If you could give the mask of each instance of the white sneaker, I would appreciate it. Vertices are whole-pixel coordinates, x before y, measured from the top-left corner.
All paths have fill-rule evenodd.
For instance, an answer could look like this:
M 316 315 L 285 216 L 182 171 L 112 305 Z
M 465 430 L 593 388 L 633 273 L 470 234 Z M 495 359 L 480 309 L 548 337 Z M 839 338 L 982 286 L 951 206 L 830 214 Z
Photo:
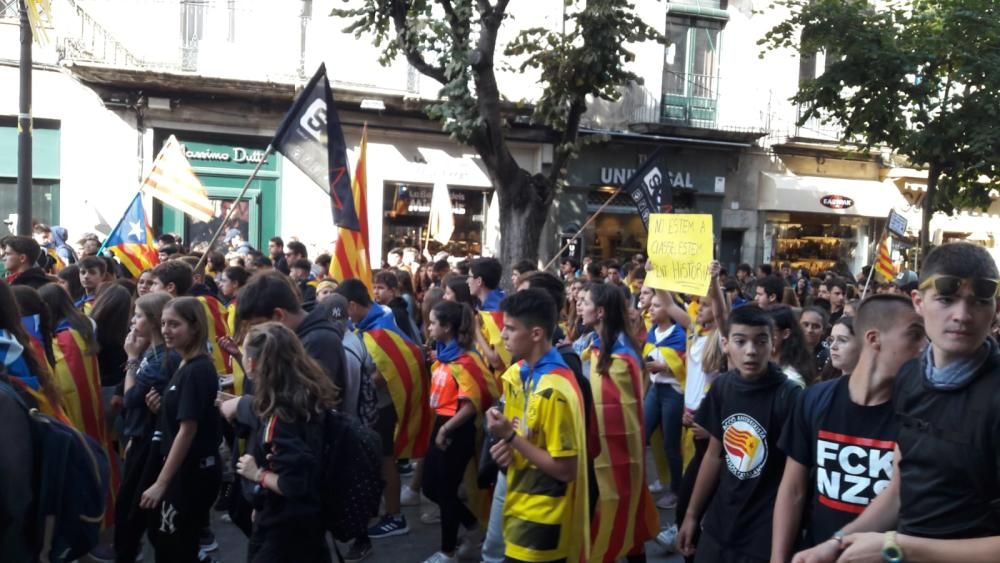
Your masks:
M 474 541 L 467 539 L 458 546 L 455 557 L 460 560 L 480 561 L 482 553 L 483 541 Z
M 676 508 L 678 503 L 678 499 L 677 495 L 672 492 L 667 492 L 656 502 L 656 506 L 661 509 L 667 510 Z
M 665 486 L 661 483 L 658 479 L 648 486 L 650 493 L 657 494 L 663 491 Z
M 420 521 L 426 525 L 431 525 L 439 523 L 441 520 L 439 507 L 435 504 L 434 504 L 420 515 Z
M 400 502 L 402 506 L 419 506 L 421 503 L 421 493 L 408 486 L 403 486 L 400 497 Z
M 662 530 L 660 532 L 656 537 L 656 542 L 668 550 L 668 552 L 676 552 L 676 542 L 678 531 L 676 524 Z
M 458 559 L 456 557 L 447 555 L 442 552 L 437 552 L 431 556 L 424 561 L 424 563 L 458 563 Z

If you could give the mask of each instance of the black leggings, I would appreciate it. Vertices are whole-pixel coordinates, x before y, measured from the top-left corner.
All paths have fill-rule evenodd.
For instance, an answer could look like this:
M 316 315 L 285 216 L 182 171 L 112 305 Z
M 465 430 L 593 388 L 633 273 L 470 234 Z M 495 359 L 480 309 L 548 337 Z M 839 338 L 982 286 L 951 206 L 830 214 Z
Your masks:
M 307 563 L 328 563 L 331 559 L 323 527 L 316 519 L 309 521 L 291 521 L 281 525 L 265 529 L 255 526 L 248 544 L 247 563 L 282 563 L 286 562 Z
M 149 511 L 148 534 L 154 549 L 157 563 L 194 563 L 199 561 L 199 537 L 205 525 L 205 516 L 214 503 L 221 484 L 221 467 L 219 458 L 215 457 L 212 466 L 205 468 L 182 467 L 170 485 L 161 502 L 155 509 Z
M 117 563 L 133 563 L 140 550 L 142 537 L 147 528 L 147 520 L 139 507 L 142 493 L 156 480 L 160 467 L 159 460 L 150 456 L 152 447 L 151 437 L 133 437 L 125 456 L 123 476 L 115 506 L 114 548 Z
M 683 518 L 685 514 L 691 498 L 701 463 L 707 449 L 709 443 L 709 439 L 694 439 L 695 454 L 689 463 L 683 476 L 676 511 L 676 524 L 679 529 L 683 522 Z M 700 526 L 696 526 L 694 541 L 697 543 L 700 533 Z M 690 563 L 694 561 L 694 557 L 684 558 Z M 707 501 L 705 506 L 708 506 Z
M 458 497 L 458 489 L 463 480 L 465 471 L 475 452 L 475 425 L 473 417 L 457 428 L 453 428 L 448 436 L 452 443 L 444 451 L 437 447 L 435 439 L 441 426 L 450 420 L 450 417 L 437 416 L 430 447 L 424 461 L 423 493 L 432 501 L 439 505 L 441 514 L 441 552 L 452 553 L 456 549 L 458 529 L 460 524 L 468 529 L 477 525 L 477 519 Z

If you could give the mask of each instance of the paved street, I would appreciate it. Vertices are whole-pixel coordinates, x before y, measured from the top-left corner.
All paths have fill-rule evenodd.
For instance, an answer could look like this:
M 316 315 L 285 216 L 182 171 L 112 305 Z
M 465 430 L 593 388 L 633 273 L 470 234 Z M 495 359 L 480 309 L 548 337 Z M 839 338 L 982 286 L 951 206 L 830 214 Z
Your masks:
M 419 563 L 439 549 L 439 525 L 425 525 L 419 521 L 421 507 L 405 507 L 404 511 L 411 529 L 408 535 L 379 540 L 374 540 L 374 549 L 372 555 L 365 561 L 373 563 Z M 211 554 L 222 563 L 243 563 L 246 559 L 246 537 L 232 524 L 221 520 L 219 513 L 214 513 L 213 530 L 220 546 L 219 550 Z M 658 563 L 681 563 L 682 558 L 674 554 L 667 555 L 659 545 L 652 541 L 647 543 L 648 561 Z M 673 510 L 667 511 L 660 510 L 661 523 L 673 522 Z M 145 555 L 145 562 L 153 562 L 152 551 L 147 544 Z M 342 547 L 341 552 L 345 553 L 346 549 Z

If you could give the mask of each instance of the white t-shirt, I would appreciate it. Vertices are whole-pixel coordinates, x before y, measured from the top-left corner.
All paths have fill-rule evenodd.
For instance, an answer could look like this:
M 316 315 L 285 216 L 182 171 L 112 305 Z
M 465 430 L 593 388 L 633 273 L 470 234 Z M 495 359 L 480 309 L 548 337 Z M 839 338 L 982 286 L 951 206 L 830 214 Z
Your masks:
M 669 384 L 679 393 L 683 393 L 680 383 L 672 372 L 668 371 L 662 372 L 650 372 L 650 378 L 653 383 Z M 655 334 L 655 341 L 659 342 L 671 335 L 677 325 L 673 324 L 669 328 L 661 331 L 657 326 L 651 327 Z M 657 347 L 650 351 L 649 355 L 654 361 L 666 363 L 666 359 Z
M 695 334 L 691 341 L 687 356 L 687 367 L 685 387 L 684 391 L 685 409 L 696 412 L 706 394 L 707 375 L 704 371 L 702 358 L 705 347 L 712 333 L 701 335 Z

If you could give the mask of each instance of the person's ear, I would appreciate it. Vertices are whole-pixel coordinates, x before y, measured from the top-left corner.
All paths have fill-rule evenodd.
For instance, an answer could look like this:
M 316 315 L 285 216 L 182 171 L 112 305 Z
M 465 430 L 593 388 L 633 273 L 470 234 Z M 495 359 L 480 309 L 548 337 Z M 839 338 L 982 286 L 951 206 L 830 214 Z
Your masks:
M 176 285 L 174 282 L 170 282 L 164 286 L 164 289 L 171 295 L 178 298 Z
M 874 329 L 869 329 L 871 330 L 866 331 L 863 337 L 866 345 L 877 351 L 881 350 L 880 334 L 878 330 Z
M 728 337 L 722 335 L 721 339 L 722 349 L 724 353 L 728 354 L 729 350 L 728 349 Z
M 923 307 L 924 305 L 923 293 L 919 290 L 915 289 L 911 291 L 911 300 L 913 304 L 915 310 L 921 317 L 924 313 Z M 1000 310 L 1000 304 L 998 304 L 998 310 Z
M 272 313 L 271 320 L 280 323 L 284 321 L 287 316 L 287 311 L 283 309 L 279 308 L 275 308 Z

